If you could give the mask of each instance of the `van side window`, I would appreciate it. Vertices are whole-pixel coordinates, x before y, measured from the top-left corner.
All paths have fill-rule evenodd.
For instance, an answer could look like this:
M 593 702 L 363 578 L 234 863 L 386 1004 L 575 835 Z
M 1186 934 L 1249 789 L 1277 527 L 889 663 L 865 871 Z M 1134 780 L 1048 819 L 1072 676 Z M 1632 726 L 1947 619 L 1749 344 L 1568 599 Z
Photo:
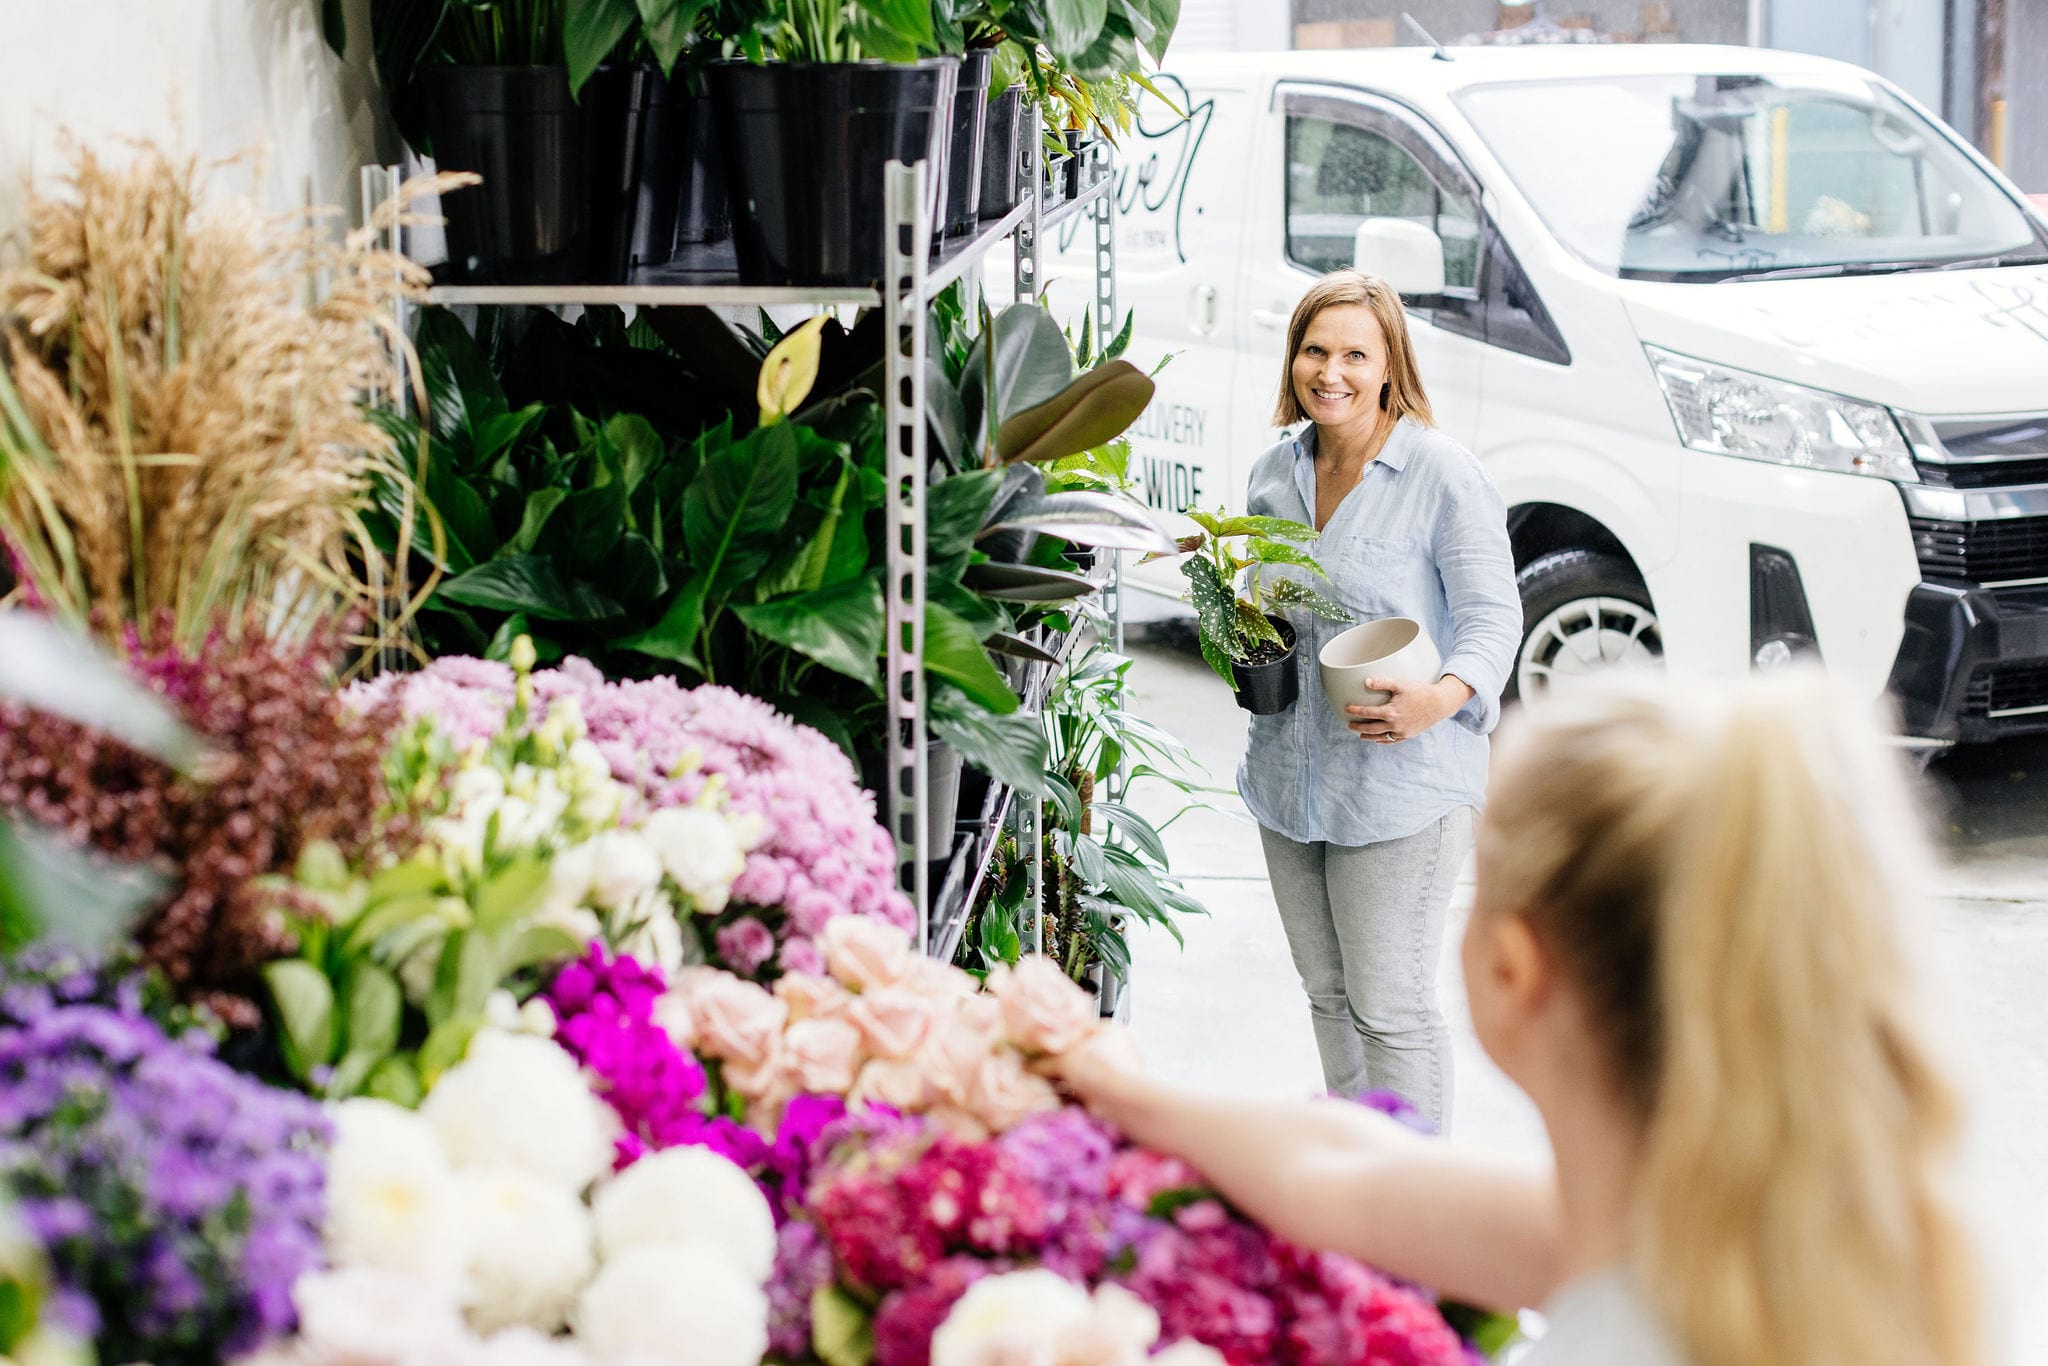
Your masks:
M 1444 243 L 1446 287 L 1476 288 L 1481 237 L 1477 207 L 1466 193 L 1442 188 L 1410 153 L 1386 137 L 1355 125 L 1314 115 L 1292 114 L 1287 119 L 1286 239 L 1289 261 L 1317 274 L 1353 265 L 1356 228 L 1368 217 L 1397 217 L 1431 228 Z

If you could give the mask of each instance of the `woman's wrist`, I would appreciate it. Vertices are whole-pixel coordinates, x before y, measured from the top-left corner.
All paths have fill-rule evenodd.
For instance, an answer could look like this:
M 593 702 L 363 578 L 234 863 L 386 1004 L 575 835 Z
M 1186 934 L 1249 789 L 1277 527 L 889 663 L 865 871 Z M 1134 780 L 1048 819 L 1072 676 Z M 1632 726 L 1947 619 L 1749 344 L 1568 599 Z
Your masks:
M 1455 675 L 1447 673 L 1441 676 L 1434 688 L 1443 704 L 1443 713 L 1445 717 L 1454 715 L 1476 696 L 1476 689 Z

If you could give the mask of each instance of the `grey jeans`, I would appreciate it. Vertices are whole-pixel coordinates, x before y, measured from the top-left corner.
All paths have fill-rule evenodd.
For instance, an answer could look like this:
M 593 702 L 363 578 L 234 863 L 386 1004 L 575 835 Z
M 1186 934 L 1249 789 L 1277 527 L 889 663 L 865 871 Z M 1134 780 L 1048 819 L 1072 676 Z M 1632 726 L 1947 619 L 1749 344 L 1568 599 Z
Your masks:
M 1294 962 L 1306 991 L 1326 1085 L 1331 1091 L 1349 1098 L 1375 1088 L 1396 1091 L 1447 1133 L 1451 1083 L 1449 1034 L 1435 997 L 1437 966 L 1449 903 L 1472 836 L 1474 810 L 1460 806 L 1414 835 L 1364 846 L 1296 842 L 1262 826 L 1261 833 L 1272 888 Z

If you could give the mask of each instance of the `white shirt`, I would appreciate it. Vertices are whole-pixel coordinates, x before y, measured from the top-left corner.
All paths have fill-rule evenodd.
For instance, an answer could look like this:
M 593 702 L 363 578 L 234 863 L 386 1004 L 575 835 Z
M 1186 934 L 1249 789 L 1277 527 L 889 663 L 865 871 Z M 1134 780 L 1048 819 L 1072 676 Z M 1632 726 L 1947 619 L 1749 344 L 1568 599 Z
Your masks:
M 1559 1290 L 1543 1308 L 1548 1330 L 1527 1348 L 1510 1359 L 1511 1366 L 1686 1366 L 1685 1358 L 1666 1327 L 1642 1297 L 1634 1277 L 1619 1267 L 1578 1278 Z

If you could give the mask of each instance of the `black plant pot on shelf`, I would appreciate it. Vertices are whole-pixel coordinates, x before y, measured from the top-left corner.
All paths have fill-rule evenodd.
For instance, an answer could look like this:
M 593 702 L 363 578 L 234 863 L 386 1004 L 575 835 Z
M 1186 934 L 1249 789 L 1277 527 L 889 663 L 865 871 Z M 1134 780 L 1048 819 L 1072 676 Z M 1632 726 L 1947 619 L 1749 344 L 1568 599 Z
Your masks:
M 987 96 L 994 56 L 992 49 L 977 49 L 967 52 L 961 60 L 950 123 L 947 188 L 941 233 L 947 235 L 972 231 L 979 218 L 985 145 Z
M 681 90 L 650 63 L 602 65 L 581 91 L 593 193 L 589 279 L 598 283 L 625 282 L 636 267 L 664 264 L 673 258 L 677 215 L 685 162 L 684 130 L 681 125 Z
M 926 744 L 927 802 L 923 817 L 929 863 L 944 865 L 952 847 L 963 761 L 959 752 L 939 739 L 929 739 Z M 885 753 L 858 746 L 856 756 L 864 785 L 875 795 L 877 818 L 887 824 L 889 775 Z
M 706 69 L 733 212 L 734 241 L 742 282 L 752 285 L 853 285 L 878 283 L 886 272 L 884 166 L 890 161 L 928 162 L 928 213 L 939 224 L 946 203 L 948 136 L 959 58 L 940 56 L 915 63 L 715 63 Z
M 1020 83 L 1002 91 L 989 101 L 984 110 L 984 135 L 981 166 L 979 214 L 983 217 L 999 217 L 1017 206 L 1024 193 L 1024 159 L 1019 141 L 1023 126 L 1023 87 Z
M 1256 663 L 1233 661 L 1232 667 L 1238 686 L 1234 694 L 1239 706 L 1256 715 L 1271 715 L 1284 711 L 1298 699 L 1299 677 L 1295 647 L 1296 635 L 1293 627 L 1282 619 L 1268 615 L 1269 619 L 1284 643 L 1285 651 L 1276 658 Z
M 677 135 L 683 158 L 674 242 L 676 248 L 726 240 L 731 234 L 731 212 L 714 109 L 697 76 L 687 88 L 678 75 L 675 90 Z
M 474 171 L 483 183 L 448 194 L 444 202 L 450 274 L 463 281 L 499 283 L 576 282 L 588 268 L 592 202 L 585 113 L 571 97 L 565 67 L 435 66 L 421 72 L 437 168 L 446 171 Z
M 1081 130 L 1068 129 L 1062 135 L 1068 151 L 1068 156 L 1062 167 L 1064 180 L 1063 197 L 1068 200 L 1075 198 L 1092 183 L 1092 151 L 1098 140 Z

